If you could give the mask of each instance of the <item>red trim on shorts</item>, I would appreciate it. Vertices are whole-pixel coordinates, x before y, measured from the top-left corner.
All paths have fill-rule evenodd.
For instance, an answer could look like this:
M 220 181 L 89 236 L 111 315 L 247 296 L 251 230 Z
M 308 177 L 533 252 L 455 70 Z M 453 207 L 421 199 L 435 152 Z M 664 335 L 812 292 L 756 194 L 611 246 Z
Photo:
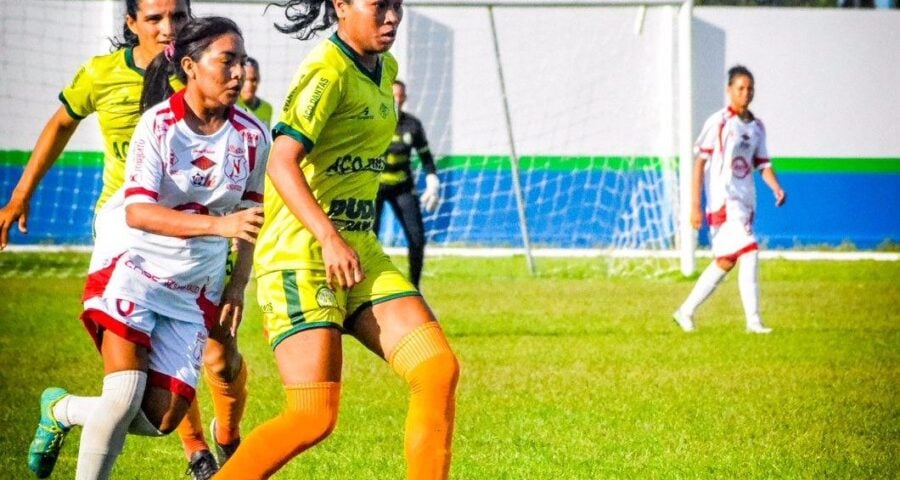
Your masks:
M 82 302 L 95 297 L 102 296 L 116 266 L 123 253 L 113 259 L 111 263 L 108 267 L 89 273 L 89 274 L 86 280 L 82 298 Z
M 204 324 L 207 330 L 211 330 L 216 324 L 218 322 L 220 310 L 218 305 L 214 303 L 205 296 L 206 286 L 202 287 L 197 299 L 196 302 L 202 313 Z
M 118 336 L 135 344 L 143 346 L 149 350 L 151 349 L 150 336 L 145 333 L 132 328 L 98 309 L 89 308 L 83 311 L 80 318 L 99 351 L 102 343 L 102 335 L 104 330 L 108 330 Z
M 707 213 L 706 219 L 709 226 L 713 227 L 717 227 L 725 223 L 727 216 L 726 209 L 726 205 L 724 205 L 718 210 L 713 212 Z
M 141 187 L 134 187 L 126 189 L 125 194 L 126 197 L 129 197 L 133 195 L 144 195 L 149 197 L 158 202 L 158 193 L 148 189 Z
M 736 262 L 738 258 L 744 254 L 749 252 L 758 250 L 758 243 L 754 242 L 742 248 L 733 254 L 716 257 L 718 259 L 726 259 L 732 262 Z
M 761 166 L 770 164 L 770 159 L 768 158 L 758 157 L 753 158 L 754 168 L 760 168 Z
M 148 381 L 150 386 L 162 388 L 185 398 L 189 403 L 193 402 L 196 393 L 195 389 L 186 383 L 178 379 L 154 370 L 150 370 L 148 373 Z

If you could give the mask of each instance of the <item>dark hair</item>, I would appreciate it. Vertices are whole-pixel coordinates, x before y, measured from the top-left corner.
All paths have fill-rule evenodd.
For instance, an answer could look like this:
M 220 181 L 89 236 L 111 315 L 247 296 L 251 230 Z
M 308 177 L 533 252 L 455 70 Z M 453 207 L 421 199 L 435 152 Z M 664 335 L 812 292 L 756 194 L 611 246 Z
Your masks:
M 109 38 L 113 50 L 118 50 L 124 48 L 136 47 L 140 43 L 137 35 L 132 32 L 128 27 L 127 18 L 123 23 L 123 29 L 122 38 L 115 37 Z M 132 18 L 137 20 L 138 10 L 138 3 L 142 0 L 125 0 L 126 14 Z M 191 9 L 190 0 L 185 0 L 187 5 L 189 14 Z
M 246 57 L 248 58 L 244 61 L 244 65 L 254 67 L 257 71 L 258 73 L 260 69 L 258 61 L 256 59 L 251 57 Z
M 398 85 L 402 87 L 405 92 L 406 90 L 406 84 L 402 80 L 396 79 L 395 79 L 393 83 L 393 85 Z
M 183 83 L 187 84 L 187 76 L 181 65 L 181 59 L 188 56 L 197 62 L 206 49 L 217 39 L 223 35 L 231 33 L 243 38 L 240 28 L 231 20 L 223 17 L 200 17 L 189 20 L 178 32 L 172 45 L 153 59 L 146 69 L 140 103 L 141 112 L 164 100 L 174 93 L 169 81 L 170 76 L 174 75 Z
M 285 9 L 284 14 L 288 22 L 286 25 L 273 24 L 281 33 L 290 34 L 301 40 L 306 40 L 314 36 L 319 32 L 327 29 L 337 22 L 337 13 L 331 0 L 286 0 L 282 2 L 273 2 L 268 4 L 266 9 L 273 5 Z
M 728 70 L 728 85 L 730 86 L 737 77 L 742 76 L 747 76 L 751 81 L 755 80 L 752 74 L 745 66 L 739 64 L 732 67 Z

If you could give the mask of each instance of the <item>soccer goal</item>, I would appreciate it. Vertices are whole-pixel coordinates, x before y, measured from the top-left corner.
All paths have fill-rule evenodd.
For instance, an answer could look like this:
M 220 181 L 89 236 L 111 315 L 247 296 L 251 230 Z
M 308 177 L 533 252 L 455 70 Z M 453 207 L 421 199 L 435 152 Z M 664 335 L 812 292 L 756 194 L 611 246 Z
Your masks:
M 439 162 L 444 201 L 436 212 L 426 216 L 429 245 L 520 249 L 531 271 L 536 269 L 532 253 L 550 250 L 568 255 L 608 255 L 610 272 L 655 275 L 679 268 L 686 274 L 693 272 L 694 235 L 687 220 L 689 203 L 680 200 L 678 192 L 690 192 L 690 173 L 679 175 L 679 158 L 691 158 L 691 2 L 671 1 L 492 1 L 488 2 L 408 0 L 402 36 L 395 49 L 408 90 L 408 111 L 422 119 Z M 396 226 L 383 237 L 389 243 L 402 243 L 402 234 Z
M 446 1 L 406 0 L 404 21 L 392 52 L 398 59 L 409 97 L 405 110 L 421 119 L 438 163 L 443 199 L 437 211 L 424 214 L 429 246 L 465 249 L 483 254 L 515 252 L 523 255 L 530 271 L 540 270 L 533 258 L 542 251 L 565 255 L 605 255 L 611 274 L 657 275 L 679 269 L 686 274 L 693 272 L 694 234 L 688 223 L 689 203 L 679 198 L 690 193 L 690 163 L 677 160 L 691 158 L 691 1 L 665 0 L 623 1 Z M 56 96 L 89 57 L 110 52 L 108 38 L 122 33 L 122 0 L 32 0 L 28 2 L 0 1 L 0 117 L 0 197 L 6 202 L 45 122 L 60 105 Z M 94 117 L 86 118 L 33 199 L 29 236 L 14 235 L 13 244 L 90 245 L 92 208 L 99 190 L 102 141 Z M 298 63 L 316 41 L 299 42 L 277 32 L 271 25 L 284 17 L 264 0 L 218 1 L 193 0 L 194 13 L 230 16 L 243 28 L 248 52 L 261 62 L 261 97 L 280 105 Z M 403 233 L 388 215 L 381 236 L 388 246 L 404 246 Z

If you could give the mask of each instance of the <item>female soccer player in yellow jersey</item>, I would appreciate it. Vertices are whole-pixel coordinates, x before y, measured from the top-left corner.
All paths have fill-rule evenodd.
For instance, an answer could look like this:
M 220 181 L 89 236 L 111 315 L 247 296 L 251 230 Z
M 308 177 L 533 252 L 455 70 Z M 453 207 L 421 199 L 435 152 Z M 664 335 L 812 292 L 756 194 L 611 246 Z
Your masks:
M 16 222 L 20 231 L 26 234 L 30 200 L 41 180 L 64 149 L 82 119 L 96 111 L 105 145 L 101 194 L 96 205 L 97 211 L 124 183 L 125 161 L 132 134 L 140 117 L 139 101 L 142 94 L 145 67 L 173 40 L 177 29 L 190 18 L 190 0 L 125 0 L 125 17 L 122 40 L 114 42 L 115 52 L 92 58 L 79 69 L 70 85 L 65 87 L 59 97 L 62 104 L 47 123 L 36 143 L 29 161 L 9 201 L 0 211 L 0 250 L 7 246 L 9 230 Z M 236 339 L 228 334 L 227 329 L 214 329 L 205 353 L 206 379 L 211 389 L 216 410 L 217 440 L 232 451 L 239 438 L 238 427 L 246 397 L 246 369 L 237 349 Z M 194 403 L 186 421 L 179 427 L 194 479 L 209 479 L 216 469 L 216 463 L 205 440 L 198 407 Z
M 402 0 L 296 0 L 281 2 L 289 23 L 278 28 L 303 40 L 337 22 L 337 32 L 313 49 L 299 67 L 275 130 L 264 195 L 265 222 L 258 237 L 254 263 L 265 329 L 281 374 L 287 400 L 284 412 L 253 430 L 215 479 L 267 479 L 295 456 L 326 438 L 335 427 L 338 411 L 342 363 L 341 333 L 348 333 L 389 364 L 409 385 L 411 393 L 405 436 L 407 474 L 410 479 L 445 479 L 449 473 L 452 435 L 455 416 L 455 393 L 459 372 L 459 364 L 433 314 L 413 285 L 401 274 L 384 253 L 371 228 L 379 174 L 384 168 L 384 154 L 398 122 L 391 91 L 398 63 L 387 51 L 393 43 L 402 17 Z

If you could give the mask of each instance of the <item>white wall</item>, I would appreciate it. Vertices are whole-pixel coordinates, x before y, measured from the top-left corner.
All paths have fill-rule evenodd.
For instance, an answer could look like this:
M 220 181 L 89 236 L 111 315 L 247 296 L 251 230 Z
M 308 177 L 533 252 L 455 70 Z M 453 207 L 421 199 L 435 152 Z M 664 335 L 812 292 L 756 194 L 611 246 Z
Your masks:
M 752 108 L 767 124 L 772 154 L 778 156 L 900 156 L 900 95 L 897 88 L 900 69 L 900 11 L 865 11 L 749 8 L 696 8 L 694 24 L 695 132 L 705 116 L 723 105 L 725 70 L 734 63 L 745 63 L 757 76 L 757 98 Z M 640 33 L 636 28 L 638 8 L 502 8 L 494 10 L 517 146 L 520 154 L 571 155 L 657 155 L 672 151 L 665 127 L 671 119 L 673 10 L 649 8 Z M 409 109 L 424 120 L 438 154 L 507 154 L 502 104 L 486 8 L 409 7 L 395 52 L 401 61 L 402 76 L 410 85 Z M 121 1 L 58 0 L 0 1 L 0 149 L 30 149 L 49 115 L 60 105 L 55 97 L 85 59 L 109 51 L 106 38 L 121 31 Z M 281 12 L 273 7 L 263 15 L 264 5 L 194 2 L 196 14 L 221 14 L 235 19 L 244 30 L 248 52 L 261 62 L 263 80 L 259 94 L 274 103 L 277 111 L 298 62 L 315 42 L 299 42 L 273 30 Z M 87 119 L 69 145 L 71 149 L 100 150 L 96 119 Z

